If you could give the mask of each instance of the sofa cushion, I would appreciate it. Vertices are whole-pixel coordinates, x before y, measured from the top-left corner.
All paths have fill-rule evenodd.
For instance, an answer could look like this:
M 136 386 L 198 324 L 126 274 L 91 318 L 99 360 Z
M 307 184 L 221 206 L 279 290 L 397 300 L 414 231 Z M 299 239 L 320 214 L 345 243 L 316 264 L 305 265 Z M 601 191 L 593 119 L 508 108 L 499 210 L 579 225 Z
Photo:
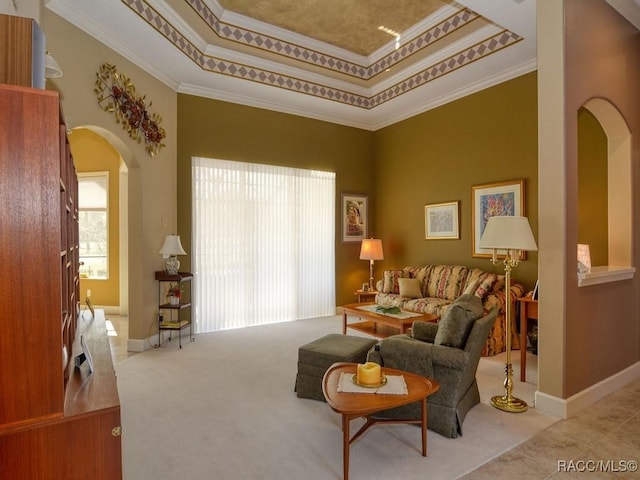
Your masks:
M 498 281 L 498 275 L 475 268 L 470 271 L 468 275 L 465 288 L 463 293 L 465 294 L 469 293 L 474 294 L 482 299 L 484 299 L 489 293 L 493 292 L 494 287 Z
M 422 298 L 422 293 L 419 281 L 417 278 L 398 278 L 399 288 L 399 293 L 401 297 L 408 298 Z
M 422 297 L 424 298 L 408 299 L 403 299 L 404 301 L 402 309 L 414 312 L 434 314 L 441 318 L 452 303 L 452 300 L 434 298 L 432 297 Z
M 467 275 L 469 271 L 468 267 L 457 265 L 453 266 L 445 265 L 437 265 L 432 267 L 426 287 L 426 297 L 432 297 L 451 300 L 455 299 L 463 293 L 463 289 L 466 284 Z
M 438 324 L 438 330 L 435 337 L 434 344 L 448 346 L 456 348 L 463 348 L 475 321 L 482 316 L 484 312 L 482 302 L 480 298 L 473 294 L 464 294 L 455 300 L 444 316 Z
M 388 270 L 383 272 L 384 281 L 382 293 L 388 293 L 399 294 L 399 286 L 398 279 L 407 276 L 403 270 Z

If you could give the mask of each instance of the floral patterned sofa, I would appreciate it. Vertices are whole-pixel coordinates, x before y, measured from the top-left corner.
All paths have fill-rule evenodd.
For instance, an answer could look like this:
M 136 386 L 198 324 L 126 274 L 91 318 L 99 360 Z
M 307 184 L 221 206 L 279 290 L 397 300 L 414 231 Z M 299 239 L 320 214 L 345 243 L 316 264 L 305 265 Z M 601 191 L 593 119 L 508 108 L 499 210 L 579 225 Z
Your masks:
M 482 299 L 484 308 L 488 311 L 494 306 L 498 306 L 499 312 L 484 348 L 482 356 L 492 356 L 505 351 L 506 343 L 504 328 L 504 320 L 506 312 L 504 275 L 499 275 L 474 268 L 458 265 L 428 265 L 424 266 L 408 266 L 400 270 L 389 270 L 384 272 L 384 278 L 376 283 L 378 293 L 375 299 L 376 303 L 383 307 L 397 307 L 410 311 L 436 314 L 441 318 L 457 297 L 465 293 L 473 293 Z M 512 349 L 519 349 L 519 342 L 515 323 L 515 307 L 516 299 L 524 295 L 524 286 L 512 281 L 510 294 L 511 308 L 511 341 Z

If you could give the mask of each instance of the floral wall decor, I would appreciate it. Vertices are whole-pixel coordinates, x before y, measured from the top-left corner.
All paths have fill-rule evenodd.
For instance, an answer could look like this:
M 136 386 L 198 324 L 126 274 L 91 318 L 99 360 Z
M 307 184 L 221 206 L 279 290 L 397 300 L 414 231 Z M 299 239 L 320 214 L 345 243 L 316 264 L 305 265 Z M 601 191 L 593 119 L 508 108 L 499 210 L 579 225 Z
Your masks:
M 103 110 L 115 114 L 117 123 L 121 124 L 131 138 L 139 143 L 144 141 L 146 150 L 152 158 L 161 148 L 165 146 L 162 142 L 166 135 L 165 131 L 160 125 L 162 118 L 156 113 L 150 113 L 145 102 L 145 96 L 138 97 L 133 84 L 127 76 L 117 71 L 116 66 L 108 63 L 103 63 L 98 72 L 94 90 L 98 99 L 98 103 Z

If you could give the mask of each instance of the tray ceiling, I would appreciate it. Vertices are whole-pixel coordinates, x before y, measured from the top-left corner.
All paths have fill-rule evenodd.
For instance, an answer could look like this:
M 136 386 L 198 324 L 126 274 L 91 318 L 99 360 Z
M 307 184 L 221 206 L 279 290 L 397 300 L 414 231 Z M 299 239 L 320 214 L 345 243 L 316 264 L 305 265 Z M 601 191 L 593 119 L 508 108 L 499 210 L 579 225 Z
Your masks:
M 143 0 L 50 0 L 45 3 L 48 8 L 130 60 L 178 92 L 196 95 L 311 117 L 347 125 L 374 130 L 468 94 L 536 69 L 535 0 L 394 0 Z

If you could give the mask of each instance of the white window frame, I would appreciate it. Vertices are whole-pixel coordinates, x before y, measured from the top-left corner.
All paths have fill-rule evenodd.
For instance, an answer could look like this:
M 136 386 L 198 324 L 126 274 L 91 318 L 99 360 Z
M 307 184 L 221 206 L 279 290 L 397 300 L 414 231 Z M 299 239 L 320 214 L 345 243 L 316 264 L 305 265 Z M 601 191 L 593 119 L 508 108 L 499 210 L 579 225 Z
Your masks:
M 91 277 L 81 276 L 81 279 L 101 281 L 109 280 L 110 276 L 110 271 L 109 267 L 110 259 L 109 224 L 110 215 L 109 208 L 109 190 L 110 180 L 108 171 L 95 171 L 93 172 L 78 172 L 78 181 L 81 182 L 83 178 L 96 177 L 104 177 L 106 180 L 106 190 L 107 194 L 106 203 L 106 208 L 85 208 L 81 207 L 80 199 L 78 199 L 78 211 L 104 211 L 106 214 L 106 230 L 105 234 L 107 243 L 106 248 L 106 277 Z M 82 260 L 82 255 L 79 256 Z

